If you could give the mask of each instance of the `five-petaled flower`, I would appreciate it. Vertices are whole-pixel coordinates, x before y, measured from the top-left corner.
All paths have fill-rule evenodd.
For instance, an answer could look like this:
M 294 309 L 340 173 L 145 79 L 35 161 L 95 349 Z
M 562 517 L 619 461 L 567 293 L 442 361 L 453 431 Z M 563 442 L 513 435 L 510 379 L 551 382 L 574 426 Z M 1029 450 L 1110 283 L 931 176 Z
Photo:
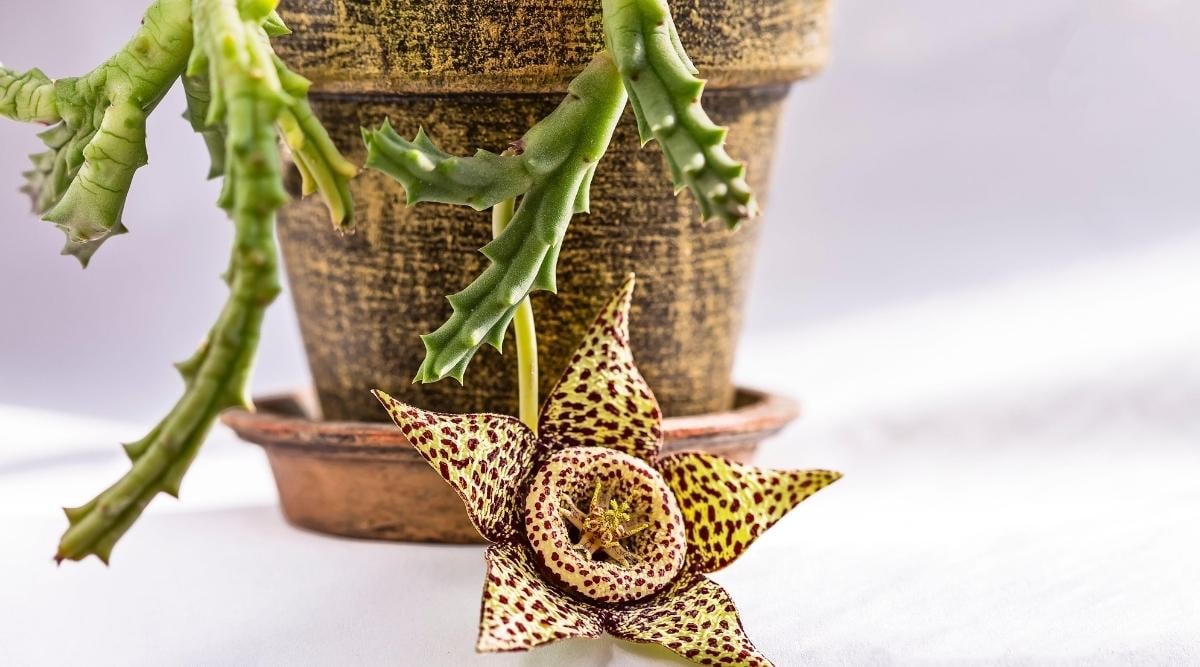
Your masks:
M 543 407 L 536 434 L 515 418 L 489 414 L 453 415 L 424 412 L 375 391 L 411 443 L 462 497 L 470 517 L 482 536 L 490 541 L 477 651 L 521 651 L 562 638 L 599 636 L 605 632 L 627 640 L 660 644 L 696 662 L 711 664 L 770 665 L 746 637 L 734 605 L 724 589 L 704 575 L 732 563 L 754 539 L 804 499 L 841 477 L 832 471 L 768 471 L 738 464 L 713 455 L 693 451 L 661 456 L 661 412 L 653 395 L 632 361 L 627 323 L 634 282 L 632 274 L 601 312 Z

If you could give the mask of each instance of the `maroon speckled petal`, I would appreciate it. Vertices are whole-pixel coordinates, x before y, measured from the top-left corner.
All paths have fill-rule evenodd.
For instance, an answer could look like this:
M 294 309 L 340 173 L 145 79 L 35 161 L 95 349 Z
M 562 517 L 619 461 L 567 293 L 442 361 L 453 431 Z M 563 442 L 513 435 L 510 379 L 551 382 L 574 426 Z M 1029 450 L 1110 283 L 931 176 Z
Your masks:
M 732 563 L 759 536 L 802 501 L 841 477 L 840 473 L 824 470 L 768 470 L 744 465 L 710 454 L 695 452 L 685 452 L 662 458 L 656 466 L 675 494 L 684 516 L 688 538 L 688 567 L 699 572 L 712 572 Z
M 398 401 L 377 389 L 374 394 L 384 404 L 393 420 L 402 430 L 407 439 L 462 498 L 470 518 L 483 537 L 492 542 L 505 541 L 517 534 L 523 512 L 523 499 L 520 492 L 539 458 L 540 446 L 531 430 L 515 418 L 491 414 L 452 415 L 424 411 Z
M 735 665 L 753 667 L 770 667 L 770 661 L 757 650 L 746 635 L 736 609 L 729 595 L 721 586 L 701 575 L 684 576 L 671 588 L 645 602 L 608 611 L 606 626 L 611 635 L 635 642 L 659 644 L 697 663 L 707 665 Z
M 483 594 L 479 636 L 476 649 L 480 652 L 524 651 L 556 640 L 579 637 L 599 637 L 604 633 L 600 613 L 597 609 L 570 597 L 549 585 L 539 577 L 527 547 L 517 544 L 502 544 L 489 547 L 486 554 L 487 571 Z
M 656 457 L 662 444 L 661 411 L 649 386 L 635 366 L 629 342 L 628 324 L 629 312 L 635 281 L 631 273 L 600 313 L 581 343 L 559 382 L 548 396 L 539 421 L 540 437 L 554 449 L 576 446 L 608 447 L 648 461 Z

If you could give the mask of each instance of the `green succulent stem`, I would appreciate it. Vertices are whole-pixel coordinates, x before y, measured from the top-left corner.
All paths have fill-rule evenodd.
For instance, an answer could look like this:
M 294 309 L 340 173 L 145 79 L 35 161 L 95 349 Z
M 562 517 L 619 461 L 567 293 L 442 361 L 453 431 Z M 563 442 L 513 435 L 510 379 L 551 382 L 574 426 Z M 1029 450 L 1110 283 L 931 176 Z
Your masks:
M 7 69 L 0 63 L 0 116 L 22 122 L 33 122 L 47 124 L 58 123 L 61 119 L 57 107 L 54 82 L 38 69 L 33 69 L 22 74 Z
M 245 211 L 235 214 L 236 237 L 229 276 L 231 294 L 208 338 L 191 358 L 177 365 L 186 382 L 186 391 L 165 418 L 143 439 L 125 446 L 133 465 L 127 474 L 87 504 L 66 510 L 70 525 L 59 544 L 56 560 L 80 560 L 94 554 L 107 564 L 114 546 L 159 492 L 177 497 L 182 480 L 217 416 L 225 408 L 250 405 L 244 390 L 252 367 L 265 309 L 279 291 L 274 244 L 274 218 L 257 212 Z
M 288 70 L 283 61 L 272 53 L 272 60 L 282 87 L 290 101 L 281 111 L 277 121 L 282 136 L 302 177 L 302 195 L 319 193 L 326 204 L 334 228 L 344 231 L 353 226 L 353 205 L 348 181 L 357 174 L 358 168 L 343 157 L 315 115 L 307 99 L 310 82 L 303 77 Z
M 85 266 L 99 247 L 108 239 L 127 231 L 120 218 L 135 171 L 147 162 L 145 128 L 146 118 L 182 73 L 192 46 L 190 0 L 157 0 L 147 9 L 141 26 L 121 50 L 84 76 L 52 81 L 36 69 L 21 75 L 0 68 L 0 115 L 23 121 L 58 123 L 41 135 L 49 150 L 33 156 L 34 169 L 26 173 L 26 190 L 33 200 L 35 212 L 62 229 L 68 239 L 62 253 L 73 255 Z
M 452 376 L 461 383 L 468 363 L 484 342 L 500 351 L 505 333 L 523 300 L 534 290 L 556 291 L 556 265 L 563 238 L 573 215 L 590 210 L 590 184 L 598 162 L 606 151 L 628 97 L 611 58 L 602 51 L 569 86 L 569 95 L 554 111 L 513 144 L 512 156 L 481 151 L 470 157 L 456 157 L 441 150 L 421 131 L 412 142 L 402 139 L 386 122 L 379 130 L 363 132 L 368 151 L 367 166 L 389 174 L 404 184 L 410 203 L 432 201 L 470 206 L 482 210 L 519 195 L 520 200 L 508 227 L 481 251 L 492 262 L 487 269 L 462 291 L 447 298 L 454 310 L 449 320 L 436 331 L 422 337 L 427 353 L 415 381 L 432 382 Z
M 191 358 L 177 365 L 186 385 L 185 392 L 167 416 L 143 439 L 125 446 L 132 465 L 128 473 L 89 503 L 66 511 L 70 524 L 59 545 L 57 560 L 78 560 L 94 554 L 107 563 L 114 546 L 158 493 L 177 495 L 181 481 L 220 411 L 229 407 L 250 405 L 246 390 L 266 309 L 280 291 L 275 233 L 275 211 L 287 200 L 281 181 L 277 121 L 290 100 L 277 76 L 262 22 L 274 5 L 231 0 L 195 0 L 196 49 L 191 56 L 188 75 L 207 82 L 209 95 L 204 126 L 222 128 L 224 184 L 219 202 L 236 225 L 234 245 L 226 278 L 231 294 L 208 338 Z
M 698 203 L 704 220 L 719 218 L 732 228 L 757 214 L 757 205 L 745 178 L 745 166 L 730 157 L 724 147 L 727 131 L 712 121 L 701 105 L 704 83 L 682 45 L 666 0 L 602 0 L 605 39 L 623 79 L 634 110 L 643 144 L 655 139 L 662 148 L 677 190 L 689 189 Z
M 513 328 L 517 346 L 519 406 L 519 417 L 532 431 L 537 432 L 540 408 L 539 391 L 539 363 L 535 319 L 530 296 L 526 296 L 518 306 L 513 319 Z M 515 207 L 515 199 L 507 199 L 492 208 L 493 236 L 498 238 L 512 220 Z
M 33 198 L 35 211 L 67 232 L 66 254 L 73 254 L 85 265 L 104 240 L 125 231 L 121 216 L 135 170 L 146 163 L 146 119 L 181 75 L 188 106 L 184 116 L 204 139 L 213 161 L 209 177 L 225 177 L 218 203 L 235 223 L 235 240 L 225 278 L 231 295 L 198 352 L 178 365 L 186 390 L 170 411 L 142 440 L 124 445 L 132 464 L 127 474 L 87 504 L 66 510 L 70 525 L 60 541 L 57 560 L 79 560 L 93 554 L 107 562 L 116 543 L 158 493 L 178 494 L 181 481 L 220 411 L 233 406 L 249 406 L 247 387 L 266 309 L 280 291 L 275 230 L 275 212 L 286 201 L 279 152 L 280 138 L 287 144 L 303 176 L 305 193 L 320 192 L 338 229 L 348 229 L 354 221 L 349 181 L 358 171 L 339 152 L 307 103 L 309 81 L 290 71 L 271 49 L 270 38 L 289 33 L 276 11 L 277 0 L 156 0 L 147 10 L 140 28 L 121 50 L 83 77 L 52 80 L 36 68 L 21 75 L 0 65 L 0 117 L 53 125 L 40 135 L 49 150 L 36 155 L 24 189 Z

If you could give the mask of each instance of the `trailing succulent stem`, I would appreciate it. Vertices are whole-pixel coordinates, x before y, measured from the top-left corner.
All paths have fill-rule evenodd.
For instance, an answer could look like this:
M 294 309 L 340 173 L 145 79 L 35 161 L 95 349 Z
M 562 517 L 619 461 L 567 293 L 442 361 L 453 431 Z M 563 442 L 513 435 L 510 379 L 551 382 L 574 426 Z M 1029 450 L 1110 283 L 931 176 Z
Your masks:
M 353 223 L 353 208 L 348 182 L 357 172 L 357 168 L 342 156 L 313 112 L 307 100 L 310 82 L 289 70 L 279 58 L 272 53 L 272 61 L 288 102 L 280 111 L 277 121 L 285 142 L 291 151 L 293 159 L 302 177 L 302 195 L 318 192 L 326 204 L 332 222 L 338 230 L 349 230 Z
M 681 43 L 666 0 L 602 0 L 605 38 L 623 79 L 635 112 L 643 145 L 654 138 L 662 147 L 677 190 L 688 188 L 696 199 L 705 221 L 718 217 L 732 228 L 756 214 L 757 208 L 753 195 L 746 182 L 744 165 L 730 158 L 723 147 L 727 131 L 710 120 L 701 103 L 704 84 Z
M 481 251 L 492 261 L 489 267 L 465 289 L 449 297 L 454 312 L 449 320 L 435 332 L 422 337 L 427 353 L 415 380 L 430 383 L 450 376 L 462 382 L 466 367 L 480 346 L 485 342 L 500 350 L 505 332 L 520 303 L 534 290 L 556 291 L 556 263 L 566 229 L 574 213 L 589 211 L 589 189 L 596 165 L 606 151 L 627 98 L 618 73 L 609 55 L 602 53 L 569 85 L 569 94 L 559 107 L 516 142 L 513 156 L 480 151 L 471 157 L 457 157 L 440 150 L 421 131 L 411 143 L 398 136 L 386 122 L 378 131 L 363 131 L 368 150 L 367 165 L 393 176 L 405 186 L 410 203 L 429 201 L 466 205 L 482 210 L 519 195 L 520 201 L 508 227 Z
M 157 0 L 148 8 L 142 24 L 131 40 L 115 55 L 84 76 L 51 81 L 36 69 L 19 76 L 0 68 L 0 115 L 27 122 L 58 123 L 40 135 L 49 150 L 32 157 L 34 167 L 27 175 L 25 191 L 31 195 L 35 212 L 62 229 L 68 238 L 62 254 L 74 255 L 84 266 L 104 241 L 126 231 L 121 219 L 125 201 L 135 171 L 146 163 L 145 120 L 182 72 L 192 45 L 190 0 Z
M 278 145 L 281 134 L 294 133 L 287 141 L 328 203 L 337 225 L 351 224 L 351 207 L 346 183 L 355 170 L 336 151 L 304 100 L 308 82 L 289 72 L 273 54 L 267 37 L 285 30 L 274 13 L 274 0 L 193 0 L 186 22 L 190 55 L 185 80 L 189 108 L 185 116 L 203 134 L 213 157 L 213 173 L 225 176 L 219 202 L 235 223 L 235 241 L 225 278 L 231 294 L 207 338 L 195 355 L 177 366 L 185 382 L 185 392 L 165 418 L 143 439 L 124 446 L 133 465 L 127 474 L 89 503 L 66 511 L 70 524 L 60 543 L 56 559 L 80 560 L 92 554 L 107 562 L 114 546 L 158 493 L 178 494 L 180 483 L 220 411 L 233 406 L 250 406 L 246 390 L 266 309 L 280 291 L 274 230 L 276 210 L 285 202 Z

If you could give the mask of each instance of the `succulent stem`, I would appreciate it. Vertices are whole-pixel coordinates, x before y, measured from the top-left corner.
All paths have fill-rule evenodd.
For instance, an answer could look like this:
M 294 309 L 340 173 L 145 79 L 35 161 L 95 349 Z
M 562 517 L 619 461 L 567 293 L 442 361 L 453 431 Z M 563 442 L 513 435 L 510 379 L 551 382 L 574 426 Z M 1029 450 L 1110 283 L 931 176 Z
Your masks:
M 79 560 L 93 554 L 107 562 L 114 546 L 158 492 L 178 495 L 180 483 L 217 415 L 226 407 L 250 405 L 246 392 L 265 311 L 280 291 L 274 230 L 276 210 L 285 202 L 275 125 L 289 98 L 279 82 L 262 26 L 263 16 L 243 6 L 254 4 L 232 0 L 195 0 L 196 50 L 191 57 L 191 76 L 204 75 L 211 86 L 205 125 L 223 128 L 225 180 L 220 202 L 235 223 L 235 242 L 226 278 L 232 293 L 203 346 L 190 359 L 178 365 L 187 389 L 168 415 L 143 440 L 125 446 L 133 465 L 127 474 L 89 503 L 66 511 L 71 524 L 60 542 L 57 559 Z
M 700 104 L 705 82 L 696 77 L 697 71 L 682 46 L 666 0 L 602 0 L 605 37 L 628 91 L 637 120 L 643 144 L 656 139 L 664 151 L 677 191 L 687 187 L 696 199 L 705 221 L 717 217 L 733 228 L 757 214 L 757 205 L 746 181 L 744 165 L 730 158 L 724 147 L 726 131 L 711 120 Z
M 46 124 L 57 123 L 62 119 L 58 112 L 53 82 L 38 69 L 19 74 L 0 65 L 0 116 L 22 122 L 33 122 Z
M 127 231 L 120 220 L 135 171 L 147 162 L 145 139 L 146 118 L 181 74 L 193 45 L 190 0 L 157 0 L 147 9 L 141 27 L 120 51 L 84 76 L 51 81 L 36 69 L 19 76 L 0 68 L 0 115 L 21 120 L 58 124 L 41 135 L 49 150 L 33 156 L 34 169 L 26 173 L 27 183 L 24 190 L 32 196 L 35 212 L 62 229 L 68 239 L 62 253 L 73 255 L 85 266 L 104 241 Z
M 115 544 L 159 492 L 177 495 L 181 481 L 220 410 L 237 405 L 250 406 L 246 390 L 265 310 L 280 291 L 274 230 L 276 211 L 285 201 L 278 148 L 281 133 L 303 174 L 306 192 L 319 191 L 337 228 L 348 229 L 353 220 L 349 181 L 358 170 L 341 156 L 307 102 L 309 81 L 290 71 L 274 53 L 268 39 L 289 32 L 275 11 L 277 0 L 156 0 L 146 11 L 141 27 L 121 50 L 85 76 L 52 81 L 36 68 L 21 75 L 0 66 L 0 115 L 20 121 L 56 124 L 40 135 L 49 150 L 32 157 L 34 166 L 23 189 L 33 197 L 35 211 L 67 232 L 65 254 L 73 254 L 85 265 L 104 240 L 126 231 L 120 219 L 135 170 L 147 162 L 145 139 L 146 119 L 181 74 L 188 106 L 184 116 L 203 137 L 213 158 L 209 177 L 225 176 L 219 202 L 235 224 L 235 241 L 226 278 L 231 294 L 206 341 L 190 359 L 177 365 L 185 381 L 186 390 L 167 416 L 141 440 L 124 446 L 133 466 L 127 474 L 89 503 L 66 511 L 70 524 L 60 543 L 57 560 L 79 560 L 93 554 L 107 562 Z
M 301 174 L 303 194 L 319 193 L 326 204 L 334 227 L 344 231 L 353 226 L 353 207 L 348 181 L 357 174 L 358 168 L 342 156 L 313 112 L 307 98 L 310 82 L 289 70 L 280 58 L 272 54 L 272 59 L 282 86 L 290 101 L 281 112 L 277 120 L 281 133 Z
M 627 98 L 618 73 L 610 57 L 602 51 L 569 86 L 569 94 L 557 109 L 527 132 L 518 144 L 521 154 L 506 156 L 481 151 L 472 157 L 457 157 L 441 151 L 421 131 L 412 143 L 403 140 L 385 123 L 379 130 L 363 132 L 368 149 L 367 165 L 390 174 L 405 186 L 410 202 L 437 201 L 486 208 L 522 194 L 509 226 L 482 250 L 492 264 L 464 290 L 449 297 L 454 313 L 440 329 L 422 337 L 428 352 L 415 380 L 429 383 L 451 376 L 461 382 L 470 360 L 484 342 L 500 350 L 505 332 L 523 299 L 536 289 L 554 291 L 557 259 L 566 228 L 574 214 L 589 211 L 589 189 L 596 165 L 606 151 Z

